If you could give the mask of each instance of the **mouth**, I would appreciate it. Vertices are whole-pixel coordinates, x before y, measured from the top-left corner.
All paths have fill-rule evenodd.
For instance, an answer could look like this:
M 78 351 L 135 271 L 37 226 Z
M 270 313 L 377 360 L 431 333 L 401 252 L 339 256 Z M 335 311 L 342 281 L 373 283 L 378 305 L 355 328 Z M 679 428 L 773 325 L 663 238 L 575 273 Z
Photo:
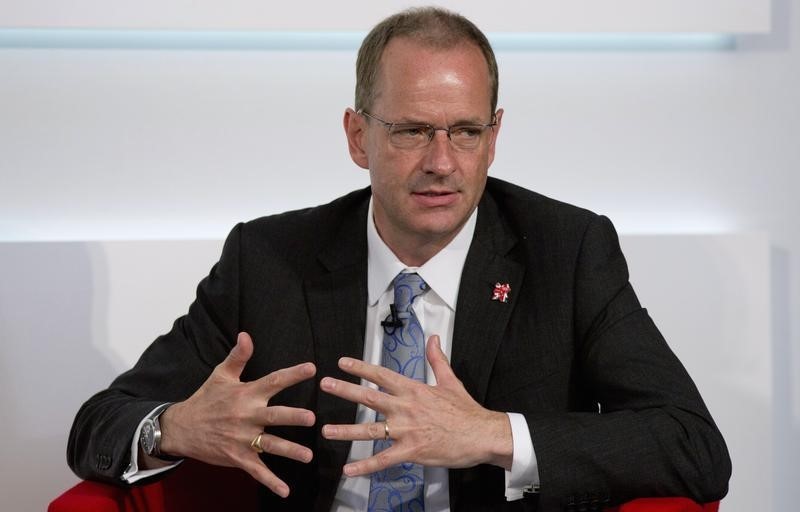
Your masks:
M 428 207 L 438 207 L 447 206 L 453 203 L 457 199 L 458 195 L 457 191 L 451 190 L 422 190 L 412 192 L 412 196 L 422 205 Z
M 413 193 L 417 194 L 430 197 L 442 196 L 456 193 L 452 191 L 421 191 L 419 192 L 415 192 Z

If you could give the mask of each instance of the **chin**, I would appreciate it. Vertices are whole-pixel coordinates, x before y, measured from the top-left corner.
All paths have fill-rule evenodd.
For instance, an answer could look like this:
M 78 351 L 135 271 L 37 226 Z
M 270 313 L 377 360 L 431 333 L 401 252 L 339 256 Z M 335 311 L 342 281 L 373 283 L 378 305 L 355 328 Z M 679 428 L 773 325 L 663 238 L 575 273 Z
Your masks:
M 447 221 L 449 222 L 434 222 L 413 226 L 412 227 L 413 231 L 431 240 L 437 240 L 444 237 L 455 236 L 456 232 L 460 229 L 463 223 Z

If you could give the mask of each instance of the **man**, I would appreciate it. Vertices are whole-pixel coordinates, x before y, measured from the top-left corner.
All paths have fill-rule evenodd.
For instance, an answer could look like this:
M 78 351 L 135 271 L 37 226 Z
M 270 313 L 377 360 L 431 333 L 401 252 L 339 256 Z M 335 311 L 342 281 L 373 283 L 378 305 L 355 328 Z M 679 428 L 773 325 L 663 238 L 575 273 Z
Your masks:
M 484 35 L 465 18 L 433 8 L 394 15 L 372 29 L 359 50 L 355 109 L 345 111 L 344 126 L 352 161 L 369 172 L 371 186 L 319 207 L 259 219 L 233 228 L 218 263 L 201 285 L 188 314 L 148 348 L 136 366 L 82 406 L 73 426 L 68 452 L 71 467 L 80 477 L 132 483 L 161 472 L 185 457 L 243 469 L 269 489 L 263 496 L 269 510 L 364 510 L 558 510 L 571 503 L 590 509 L 640 496 L 685 495 L 700 501 L 719 500 L 726 492 L 731 466 L 725 445 L 695 387 L 635 297 L 613 227 L 607 219 L 488 177 L 504 112 L 497 109 L 497 66 Z

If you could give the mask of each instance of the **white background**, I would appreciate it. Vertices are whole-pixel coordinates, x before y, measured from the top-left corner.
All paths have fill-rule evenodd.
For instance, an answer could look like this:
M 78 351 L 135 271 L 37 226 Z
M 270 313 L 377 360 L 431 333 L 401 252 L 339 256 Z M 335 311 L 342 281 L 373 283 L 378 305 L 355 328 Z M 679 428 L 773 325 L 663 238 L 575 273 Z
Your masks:
M 209 50 L 0 48 L 0 233 L 2 258 L 18 264 L 1 268 L 0 283 L 0 410 L 4 410 L 0 448 L 0 493 L 20 510 L 38 510 L 73 481 L 64 463 L 65 436 L 78 405 L 119 371 L 188 304 L 191 288 L 213 262 L 215 250 L 201 244 L 196 261 L 182 257 L 194 241 L 176 246 L 173 259 L 153 257 L 145 245 L 119 253 L 81 240 L 222 239 L 235 221 L 324 201 L 367 183 L 366 175 L 349 161 L 341 126 L 342 109 L 352 103 L 354 50 Z M 738 389 L 706 383 L 703 394 L 725 399 L 709 404 L 729 439 L 744 439 L 735 446 L 733 488 L 722 510 L 754 510 L 753 501 L 762 496 L 765 509 L 791 510 L 798 499 L 800 416 L 800 271 L 800 49 L 800 13 L 790 0 L 774 0 L 771 33 L 737 37 L 737 47 L 731 51 L 673 50 L 559 51 L 503 50 L 498 55 L 501 73 L 500 105 L 507 109 L 492 174 L 610 216 L 621 232 L 639 293 L 674 347 L 701 347 L 682 356 L 699 383 L 697 363 L 730 385 L 730 368 L 738 368 Z M 731 254 L 728 265 L 698 265 L 711 279 L 695 281 L 704 303 L 685 302 L 681 288 L 665 286 L 686 274 L 677 262 L 679 254 L 697 254 L 697 261 L 720 261 L 713 254 Z M 762 233 L 736 236 L 732 254 L 726 241 L 704 236 L 713 249 L 663 236 L 652 239 L 633 235 Z M 176 289 L 153 291 L 144 277 L 132 278 L 138 257 L 145 276 L 158 276 L 155 286 L 177 273 Z M 674 257 L 660 260 L 651 251 L 666 239 Z M 732 365 L 730 356 L 750 355 L 753 367 Z M 702 317 L 686 313 L 705 308 L 712 314 Z
M 135 2 L 119 0 L 0 0 L 0 24 L 7 27 L 140 28 L 150 29 L 253 30 L 367 30 L 383 17 L 411 5 L 425 2 L 402 0 L 339 0 L 335 2 L 304 0 L 280 3 L 258 0 L 228 0 L 224 3 L 216 0 L 139 0 Z M 768 30 L 770 0 L 646 0 L 506 0 L 490 2 L 477 0 L 439 0 L 436 4 L 456 10 L 479 22 L 483 31 L 655 31 L 763 32 Z

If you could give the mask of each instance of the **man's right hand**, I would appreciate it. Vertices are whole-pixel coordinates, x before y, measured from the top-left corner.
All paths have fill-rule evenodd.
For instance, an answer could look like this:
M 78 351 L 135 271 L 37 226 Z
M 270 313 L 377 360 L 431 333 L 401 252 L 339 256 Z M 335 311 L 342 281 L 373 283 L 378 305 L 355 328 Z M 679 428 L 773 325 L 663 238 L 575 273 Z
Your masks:
M 269 405 L 269 400 L 280 391 L 314 376 L 317 369 L 311 362 L 275 371 L 255 381 L 245 383 L 240 381 L 241 372 L 253 353 L 253 341 L 247 333 L 238 334 L 237 343 L 223 362 L 219 364 L 200 388 L 185 401 L 173 404 L 160 417 L 162 434 L 161 451 L 169 455 L 192 458 L 215 465 L 241 468 L 279 496 L 287 497 L 290 488 L 266 466 L 251 445 L 254 439 L 269 426 L 312 426 L 315 421 L 314 413 L 306 409 Z M 260 443 L 265 452 L 303 462 L 309 462 L 314 455 L 309 448 L 263 432 Z

